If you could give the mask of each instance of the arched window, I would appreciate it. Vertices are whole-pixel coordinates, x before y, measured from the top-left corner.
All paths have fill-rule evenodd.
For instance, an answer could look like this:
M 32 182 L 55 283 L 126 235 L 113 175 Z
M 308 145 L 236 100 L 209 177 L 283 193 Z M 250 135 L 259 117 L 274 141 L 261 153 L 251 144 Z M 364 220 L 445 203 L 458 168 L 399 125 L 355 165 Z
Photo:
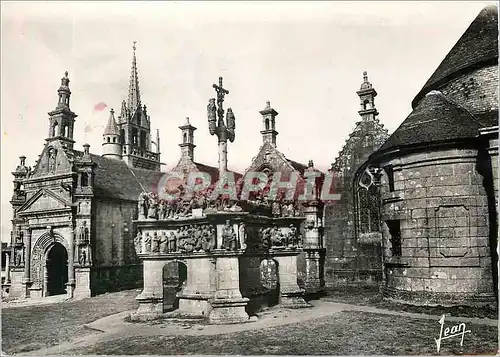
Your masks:
M 116 137 L 113 137 L 113 143 L 116 143 Z
M 269 130 L 269 120 L 267 117 L 265 120 L 265 130 Z
M 108 136 L 107 138 L 107 142 L 110 143 L 110 137 Z
M 69 137 L 69 128 L 66 124 L 64 127 L 64 135 L 65 137 Z
M 134 145 L 138 145 L 138 130 L 135 128 L 133 128 L 132 133 L 132 144 Z
M 52 133 L 52 137 L 57 136 L 59 135 L 58 128 L 58 122 L 56 122 L 58 121 L 54 122 Z
M 380 232 L 380 194 L 378 186 L 372 181 L 375 179 L 366 173 L 364 173 L 358 182 L 357 193 L 357 203 L 356 208 L 357 212 L 358 229 L 359 233 Z
M 147 142 L 147 135 L 146 131 L 141 131 L 140 136 L 140 147 L 143 148 L 147 148 L 146 144 Z
M 369 109 L 371 109 L 371 105 L 368 99 L 367 99 L 365 100 L 364 100 L 363 104 L 363 108 L 364 110 Z
M 125 131 L 126 130 L 122 129 L 120 131 L 120 139 L 122 144 L 125 144 Z
M 187 143 L 187 133 L 183 133 L 183 143 Z

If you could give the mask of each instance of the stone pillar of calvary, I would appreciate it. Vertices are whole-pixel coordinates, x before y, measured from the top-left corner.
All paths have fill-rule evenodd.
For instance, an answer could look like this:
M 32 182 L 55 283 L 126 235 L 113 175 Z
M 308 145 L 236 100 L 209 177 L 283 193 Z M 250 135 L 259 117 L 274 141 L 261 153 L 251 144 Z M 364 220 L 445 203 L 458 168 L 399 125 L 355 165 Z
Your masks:
M 227 141 L 233 142 L 235 138 L 235 118 L 231 108 L 227 108 L 226 118 L 227 126 L 224 120 L 224 111 L 223 106 L 224 96 L 230 92 L 222 87 L 223 78 L 219 76 L 219 85 L 213 84 L 213 87 L 217 94 L 217 109 L 215 103 L 215 98 L 211 98 L 207 107 L 209 128 L 210 135 L 216 134 L 218 138 L 219 156 L 219 176 L 224 175 L 227 171 Z M 217 124 L 216 123 L 216 117 L 218 117 Z

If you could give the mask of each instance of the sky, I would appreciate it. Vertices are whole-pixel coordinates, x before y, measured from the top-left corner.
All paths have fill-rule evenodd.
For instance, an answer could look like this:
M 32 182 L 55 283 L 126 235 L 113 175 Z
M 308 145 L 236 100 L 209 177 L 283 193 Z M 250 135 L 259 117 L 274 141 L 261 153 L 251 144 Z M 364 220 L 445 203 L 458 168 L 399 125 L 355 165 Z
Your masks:
M 363 80 L 362 72 L 366 70 L 370 81 L 378 93 L 375 101 L 380 120 L 391 134 L 411 111 L 411 101 L 445 56 L 484 6 L 494 3 L 481 1 L 457 2 L 450 1 L 326 2 L 128 2 L 2 1 L 1 10 L 1 239 L 8 240 L 11 224 L 12 172 L 18 164 L 20 155 L 26 155 L 27 166 L 33 166 L 43 148 L 48 132 L 48 114 L 57 104 L 57 90 L 64 72 L 69 71 L 72 110 L 78 114 L 75 124 L 75 149 L 81 150 L 84 143 L 89 143 L 91 152 L 101 154 L 102 133 L 112 107 L 119 112 L 122 99 L 126 99 L 131 66 L 133 41 L 137 41 L 137 59 L 142 103 L 147 105 L 153 131 L 160 130 L 163 171 L 172 168 L 179 160 L 181 135 L 178 128 L 188 116 L 195 127 L 195 161 L 217 166 L 217 137 L 209 135 L 206 113 L 209 98 L 216 97 L 212 84 L 224 76 L 224 85 L 230 92 L 225 101 L 225 108 L 231 107 L 236 117 L 236 140 L 228 145 L 228 167 L 242 173 L 256 155 L 261 144 L 262 119 L 259 112 L 268 100 L 279 114 L 276 119 L 278 149 L 290 159 L 304 163 L 312 160 L 321 171 L 329 168 L 358 120 L 359 99 L 356 93 Z M 102 111 L 93 110 L 100 101 L 108 106 Z M 92 132 L 83 132 L 88 125 Z

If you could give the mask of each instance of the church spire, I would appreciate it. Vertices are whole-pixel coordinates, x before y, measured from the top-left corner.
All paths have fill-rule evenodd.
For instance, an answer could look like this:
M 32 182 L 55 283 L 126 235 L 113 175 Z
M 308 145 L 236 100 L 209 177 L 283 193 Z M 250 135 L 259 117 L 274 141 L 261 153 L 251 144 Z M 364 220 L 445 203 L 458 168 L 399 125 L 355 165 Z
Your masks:
M 127 106 L 132 113 L 133 113 L 141 103 L 139 85 L 137 66 L 136 57 L 136 40 L 133 43 L 133 56 L 131 72 L 129 85 Z

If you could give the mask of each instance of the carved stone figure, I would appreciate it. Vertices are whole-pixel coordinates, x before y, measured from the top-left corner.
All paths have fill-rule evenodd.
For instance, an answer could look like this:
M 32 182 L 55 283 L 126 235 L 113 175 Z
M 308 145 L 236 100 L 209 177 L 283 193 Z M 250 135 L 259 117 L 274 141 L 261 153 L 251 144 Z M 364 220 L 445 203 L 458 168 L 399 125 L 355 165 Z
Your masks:
M 262 227 L 261 227 L 259 231 L 260 237 L 261 237 L 262 245 L 263 249 L 269 249 L 271 246 L 271 228 L 267 227 L 266 228 Z
M 236 239 L 236 235 L 232 226 L 229 220 L 226 220 L 226 222 L 222 230 L 222 244 L 221 248 L 224 249 L 229 250 L 233 250 L 237 249 Z
M 23 255 L 24 251 L 23 247 L 19 247 L 15 249 L 15 265 L 19 266 L 22 265 L 23 259 Z
M 134 239 L 134 244 L 136 252 L 136 254 L 141 254 L 142 252 L 142 233 L 139 231 Z
M 80 266 L 85 266 L 87 262 L 87 254 L 85 249 L 80 249 L 79 260 L 78 259 Z
M 177 242 L 177 238 L 175 233 L 173 232 L 175 231 L 171 231 L 168 237 L 168 252 L 171 253 L 176 252 L 177 246 L 176 248 Z
M 56 164 L 56 159 L 57 153 L 56 149 L 52 148 L 50 148 L 48 154 L 48 169 L 49 173 L 53 173 L 55 172 Z
M 151 201 L 149 206 L 148 213 L 148 218 L 156 219 L 158 218 L 158 214 L 157 203 L 153 201 Z
M 164 202 L 162 201 L 161 201 L 158 206 L 158 218 L 161 219 L 165 219 L 166 217 L 166 206 Z
M 195 226 L 193 234 L 194 238 L 194 249 L 195 251 L 199 251 L 202 249 L 203 237 L 202 237 L 204 226 Z
M 235 202 L 229 207 L 229 210 L 235 212 L 240 212 L 244 210 L 238 205 L 237 201 L 233 201 Z
M 177 229 L 176 234 L 176 240 L 177 250 L 180 251 L 184 251 L 185 235 L 185 228 L 187 227 L 181 227 Z
M 244 223 L 240 223 L 238 230 L 240 243 L 242 248 L 242 249 L 246 249 L 247 246 L 246 241 L 247 243 L 247 238 L 246 227 Z
M 309 230 L 314 228 L 316 225 L 313 220 L 307 220 L 304 226 L 304 228 Z
M 290 226 L 290 231 L 289 231 L 286 244 L 289 246 L 296 246 L 298 245 L 297 238 L 298 240 L 297 229 L 292 223 Z
M 216 111 L 215 98 L 211 98 L 210 100 L 209 98 L 209 103 L 207 106 L 207 114 L 209 125 L 209 131 L 211 135 L 215 134 L 216 128 Z
M 194 237 L 194 226 L 190 225 L 189 227 L 186 227 L 184 235 L 184 243 L 183 247 L 186 252 L 189 253 L 193 252 L 196 244 Z
M 149 233 L 150 232 L 147 232 L 145 238 L 145 253 L 150 253 L 151 251 L 151 237 Z
M 273 201 L 272 204 L 272 215 L 275 217 L 279 217 L 281 214 L 281 205 L 279 201 Z
M 162 231 L 161 236 L 161 237 L 159 240 L 159 251 L 162 253 L 167 253 L 168 249 L 168 239 L 166 235 L 166 231 Z
M 283 246 L 284 241 L 283 243 L 284 238 L 282 232 L 275 226 L 274 226 L 271 231 L 271 244 L 273 247 L 276 246 Z
M 159 252 L 159 238 L 157 232 L 155 232 L 157 231 L 153 232 L 153 236 L 151 242 L 151 252 L 154 253 Z
M 174 203 L 170 201 L 168 201 L 166 202 L 165 211 L 165 218 L 168 219 L 173 218 L 175 210 L 174 207 Z
M 22 230 L 18 230 L 16 233 L 15 245 L 16 244 L 17 246 L 21 246 L 25 243 L 23 242 L 24 238 L 23 232 Z
M 139 215 L 139 219 L 144 218 L 146 218 L 147 212 L 147 197 L 145 193 L 144 192 L 140 192 L 142 193 L 139 196 L 138 209 Z

